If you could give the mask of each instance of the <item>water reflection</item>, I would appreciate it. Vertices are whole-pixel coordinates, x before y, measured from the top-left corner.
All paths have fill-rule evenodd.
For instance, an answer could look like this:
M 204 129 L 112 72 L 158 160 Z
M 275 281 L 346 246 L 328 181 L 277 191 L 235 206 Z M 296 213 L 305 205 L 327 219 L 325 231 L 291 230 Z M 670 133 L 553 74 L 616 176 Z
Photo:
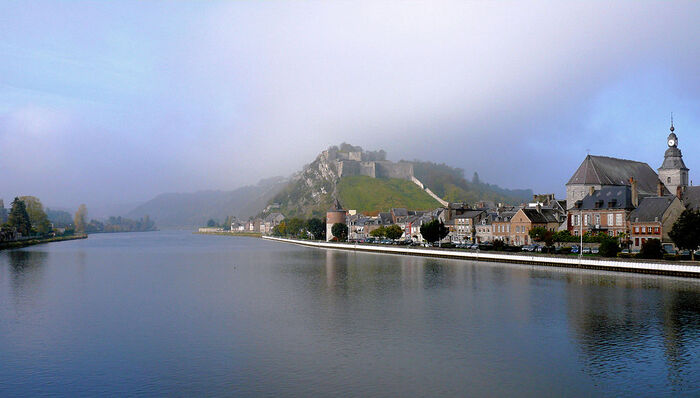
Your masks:
M 45 269 L 45 264 L 48 258 L 48 253 L 43 251 L 21 250 L 10 250 L 0 254 L 0 259 L 4 258 L 6 263 L 6 267 L 15 310 L 20 314 L 29 309 L 33 308 L 37 302 L 38 298 L 43 295 L 43 285 Z
M 595 377 L 609 378 L 617 374 L 630 374 L 640 372 L 663 371 L 667 377 L 666 382 L 672 387 L 687 383 L 691 375 L 688 366 L 698 354 L 698 338 L 700 334 L 700 295 L 697 282 L 670 278 L 627 275 L 579 273 L 570 272 L 567 280 L 569 323 L 574 336 L 580 347 L 587 371 Z M 663 352 L 664 364 L 652 353 L 657 350 Z M 661 383 L 658 379 L 649 383 Z

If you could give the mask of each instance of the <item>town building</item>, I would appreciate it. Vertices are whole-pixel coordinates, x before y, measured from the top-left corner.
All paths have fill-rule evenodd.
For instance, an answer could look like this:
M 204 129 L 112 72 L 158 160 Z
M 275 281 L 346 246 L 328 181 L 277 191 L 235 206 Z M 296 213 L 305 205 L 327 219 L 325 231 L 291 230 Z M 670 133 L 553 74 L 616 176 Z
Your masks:
M 492 235 L 494 240 L 499 240 L 507 244 L 511 244 L 511 221 L 512 217 L 516 214 L 517 210 L 512 210 L 508 211 L 499 211 L 492 221 Z
M 643 198 L 638 207 L 630 213 L 629 222 L 630 240 L 633 249 L 638 250 L 649 239 L 658 239 L 663 243 L 672 244 L 669 233 L 673 225 L 685 208 L 680 199 L 676 196 L 669 195 L 657 197 L 649 197 Z
M 638 205 L 638 193 L 636 189 L 636 181 L 632 180 L 631 186 L 606 186 L 599 190 L 593 190 L 581 200 L 576 201 L 573 208 L 568 211 L 568 229 L 571 234 L 577 236 L 581 234 L 604 232 L 611 236 L 619 236 L 627 231 L 629 215 Z
M 637 182 L 637 191 L 640 196 L 653 196 L 657 194 L 657 184 L 659 180 L 658 176 L 648 164 L 636 161 L 609 157 L 588 155 L 567 183 L 566 188 L 567 193 L 566 204 L 567 210 L 573 208 L 577 202 L 581 200 L 593 190 L 600 190 L 606 187 L 613 187 L 630 186 L 632 179 Z M 666 188 L 663 195 L 671 193 Z
M 511 229 L 511 233 L 510 238 L 511 244 L 518 245 L 524 245 L 531 244 L 532 240 L 529 235 L 529 231 L 536 227 L 542 227 L 550 231 L 554 232 L 558 229 L 561 222 L 563 221 L 555 210 L 547 208 L 543 208 L 540 206 L 533 208 L 528 207 L 519 209 L 511 219 L 510 223 Z

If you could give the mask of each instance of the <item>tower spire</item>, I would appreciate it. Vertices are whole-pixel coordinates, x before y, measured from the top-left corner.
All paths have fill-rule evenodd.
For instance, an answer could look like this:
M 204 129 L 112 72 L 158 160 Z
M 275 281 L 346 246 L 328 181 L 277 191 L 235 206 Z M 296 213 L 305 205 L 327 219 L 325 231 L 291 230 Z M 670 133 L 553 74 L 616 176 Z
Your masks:
M 671 122 L 670 131 L 673 132 L 674 132 L 675 129 L 673 123 L 673 112 L 671 112 L 671 118 L 670 116 Z

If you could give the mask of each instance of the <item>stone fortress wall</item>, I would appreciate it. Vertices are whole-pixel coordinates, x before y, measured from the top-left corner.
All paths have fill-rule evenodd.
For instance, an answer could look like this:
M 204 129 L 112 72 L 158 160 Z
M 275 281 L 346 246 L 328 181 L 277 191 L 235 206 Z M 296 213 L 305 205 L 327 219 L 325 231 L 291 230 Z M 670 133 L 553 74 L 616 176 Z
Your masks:
M 338 175 L 341 177 L 362 175 L 374 178 L 396 178 L 400 179 L 411 180 L 414 175 L 413 164 L 405 162 L 395 162 L 384 160 L 370 160 L 368 155 L 363 152 L 345 152 L 335 151 L 329 154 L 329 159 L 334 159 L 338 170 Z

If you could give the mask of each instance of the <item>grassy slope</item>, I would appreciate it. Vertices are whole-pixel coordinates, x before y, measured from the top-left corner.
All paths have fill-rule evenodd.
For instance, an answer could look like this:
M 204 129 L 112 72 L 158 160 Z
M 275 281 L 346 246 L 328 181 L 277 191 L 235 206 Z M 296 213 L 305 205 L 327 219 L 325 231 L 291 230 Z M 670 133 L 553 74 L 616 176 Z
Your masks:
M 392 208 L 405 208 L 413 210 L 429 210 L 440 206 L 440 204 L 410 181 L 398 179 L 371 178 L 366 176 L 343 177 L 337 187 L 340 201 L 344 208 L 356 210 L 360 212 L 387 211 Z

